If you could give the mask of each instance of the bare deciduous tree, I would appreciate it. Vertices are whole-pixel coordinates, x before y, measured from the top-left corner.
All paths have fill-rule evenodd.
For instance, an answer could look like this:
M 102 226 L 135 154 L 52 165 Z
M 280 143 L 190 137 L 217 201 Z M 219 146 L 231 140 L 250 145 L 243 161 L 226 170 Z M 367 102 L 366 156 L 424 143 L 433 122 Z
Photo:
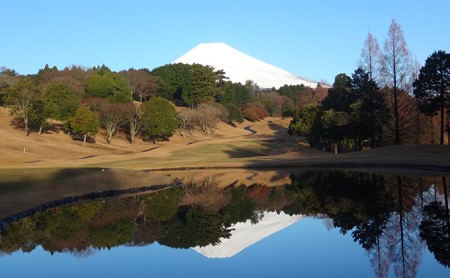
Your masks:
M 201 127 L 202 131 L 209 135 L 214 132 L 215 125 L 221 121 L 227 121 L 228 116 L 228 112 L 224 106 L 218 103 L 210 102 L 206 102 L 198 105 L 197 112 L 197 124 Z
M 126 105 L 128 104 L 111 103 L 106 99 L 96 97 L 85 100 L 89 107 L 94 111 L 98 113 L 101 125 L 105 129 L 107 142 L 109 144 L 111 143 L 114 132 L 118 131 L 118 128 L 127 120 Z
M 25 80 L 21 80 L 13 86 L 8 89 L 6 97 L 6 104 L 10 109 L 10 113 L 22 122 L 24 126 L 24 131 L 28 136 L 30 132 L 29 127 L 29 123 L 32 118 L 42 109 L 42 92 L 35 86 L 31 83 Z
M 381 61 L 382 55 L 381 57 L 381 52 L 378 41 L 369 31 L 368 36 L 364 43 L 361 53 L 360 67 L 364 69 L 369 75 L 370 80 L 372 80 L 378 83 L 379 81 L 379 76 Z
M 180 134 L 184 137 L 185 137 L 186 133 L 185 134 L 186 130 L 189 134 L 192 134 L 195 129 L 197 121 L 197 118 L 198 114 L 195 109 L 185 109 L 180 111 L 179 111 L 177 115 L 177 118 L 180 124 L 179 129 Z
M 142 123 L 140 115 L 140 111 L 138 107 L 133 103 L 129 103 L 125 105 L 125 110 L 124 108 L 127 124 L 128 122 L 129 140 L 132 145 L 135 143 L 135 139 L 138 133 L 142 126 Z
M 398 145 L 402 142 L 401 134 L 401 126 L 400 109 L 401 105 L 400 100 L 402 92 L 409 92 L 411 88 L 412 66 L 411 56 L 409 51 L 400 25 L 394 20 L 392 20 L 385 42 L 381 67 L 381 73 L 382 83 L 386 86 L 390 87 L 392 108 L 391 110 L 394 118 L 394 143 Z
M 142 102 L 148 100 L 149 97 L 156 95 L 157 87 L 157 83 L 155 77 L 146 69 L 142 69 L 138 70 L 134 69 L 130 69 L 128 70 L 119 72 L 119 74 L 125 77 L 130 88 L 132 93 L 132 99 L 138 101 Z

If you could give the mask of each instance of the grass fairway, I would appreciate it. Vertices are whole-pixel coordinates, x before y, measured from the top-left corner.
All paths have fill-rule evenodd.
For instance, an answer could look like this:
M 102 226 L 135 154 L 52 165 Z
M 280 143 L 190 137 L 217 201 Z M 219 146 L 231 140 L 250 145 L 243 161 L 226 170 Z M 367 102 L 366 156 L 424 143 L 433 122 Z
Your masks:
M 211 165 L 227 164 L 233 162 L 245 163 L 256 157 L 268 156 L 267 141 L 257 141 L 237 141 L 230 143 L 204 144 L 192 144 L 183 149 L 172 152 L 169 156 L 165 156 L 156 158 L 151 156 L 140 156 L 142 157 L 126 160 L 114 161 L 98 164 L 90 164 L 89 167 L 124 168 L 130 167 L 136 169 L 163 168 L 174 168 L 190 166 L 201 167 Z
M 56 168 L 45 168 L 41 169 L 0 169 L 0 194 L 2 194 L 21 189 L 25 189 L 42 188 L 43 186 L 48 187 L 64 178 L 67 179 L 71 179 L 97 170 L 94 169 L 82 168 L 67 169 L 63 170 Z

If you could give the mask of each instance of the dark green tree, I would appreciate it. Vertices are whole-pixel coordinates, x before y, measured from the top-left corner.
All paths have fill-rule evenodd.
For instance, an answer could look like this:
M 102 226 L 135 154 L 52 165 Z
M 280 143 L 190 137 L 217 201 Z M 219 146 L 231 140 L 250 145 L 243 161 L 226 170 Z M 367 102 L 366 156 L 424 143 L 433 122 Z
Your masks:
M 95 136 L 99 130 L 100 126 L 100 122 L 98 116 L 87 107 L 81 107 L 77 109 L 75 114 L 69 121 L 70 127 L 74 133 L 78 133 L 83 134 L 83 145 L 84 145 L 88 136 Z
M 222 88 L 223 92 L 220 98 L 220 102 L 223 104 L 227 103 L 231 103 L 239 107 L 241 107 L 251 102 L 252 98 L 251 91 L 249 87 L 241 84 L 242 83 L 235 83 L 228 81 L 226 82 L 225 82 Z
M 240 123 L 244 122 L 244 119 L 240 110 L 238 106 L 233 103 L 224 103 L 223 105 L 227 110 L 229 114 L 228 116 L 228 120 L 229 124 L 232 124 L 234 122 Z
M 450 53 L 446 53 L 445 51 L 436 51 L 428 57 L 424 65 L 420 70 L 418 79 L 413 83 L 415 96 L 418 101 L 420 111 L 429 116 L 436 116 L 439 110 L 440 113 L 440 144 L 444 144 L 445 109 L 449 107 L 450 103 Z
M 159 139 L 166 139 L 172 136 L 178 126 L 177 116 L 176 111 L 172 103 L 167 100 L 160 97 L 156 97 L 149 100 L 141 105 L 141 112 L 142 110 L 141 118 L 143 126 L 143 130 L 146 136 L 151 139 L 155 142 Z
M 278 91 L 280 95 L 285 96 L 286 96 L 292 100 L 296 105 L 298 104 L 299 94 L 300 94 L 308 88 L 303 85 L 304 84 L 299 85 L 285 85 L 279 88 Z
M 370 79 L 370 75 L 361 68 L 359 68 L 352 74 L 352 91 L 355 96 L 355 100 L 351 105 L 351 120 L 352 132 L 356 138 L 358 149 L 361 150 L 363 140 L 370 139 L 370 146 L 372 149 L 375 147 L 376 143 L 381 141 L 383 125 L 387 118 L 388 112 L 384 97 L 380 92 L 378 87 L 374 81 Z
M 192 64 L 192 89 L 190 94 L 183 94 L 182 97 L 185 102 L 189 105 L 196 106 L 201 103 L 209 101 L 215 101 L 220 92 L 218 85 L 221 81 L 221 77 L 223 76 L 223 72 L 219 72 L 215 71 L 213 67 L 196 64 Z
M 0 106 L 4 104 L 6 99 L 8 88 L 12 86 L 16 82 L 19 77 L 16 71 L 3 66 L 0 66 Z
M 182 99 L 182 95 L 187 96 L 191 94 L 191 86 L 192 82 L 191 65 L 179 63 L 175 64 L 169 64 L 156 68 L 151 71 L 151 74 L 157 78 L 158 85 L 158 95 L 167 99 L 181 104 L 185 104 Z
M 354 134 L 351 134 L 350 121 L 351 105 L 356 99 L 356 95 L 352 93 L 351 86 L 351 78 L 344 74 L 339 74 L 335 77 L 335 81 L 327 96 L 321 101 L 323 113 L 321 117 L 322 133 L 323 138 L 330 143 L 334 153 L 340 152 L 342 140 L 345 138 L 352 138 Z
M 79 106 L 79 100 L 76 96 L 74 92 L 67 86 L 63 84 L 51 84 L 45 89 L 43 98 L 45 114 L 49 117 L 53 119 L 59 120 L 66 121 L 74 115 Z
M 288 131 L 291 136 L 295 134 L 300 136 L 304 136 L 312 145 L 312 140 L 311 136 L 313 132 L 313 126 L 316 121 L 319 114 L 320 109 L 317 105 L 311 104 L 306 105 L 290 123 Z
M 107 71 L 104 69 L 92 74 L 88 81 L 87 80 L 86 95 L 88 97 L 92 97 L 109 98 L 113 102 L 119 103 L 123 103 L 131 101 L 131 91 L 129 87 L 125 78 L 119 74 Z

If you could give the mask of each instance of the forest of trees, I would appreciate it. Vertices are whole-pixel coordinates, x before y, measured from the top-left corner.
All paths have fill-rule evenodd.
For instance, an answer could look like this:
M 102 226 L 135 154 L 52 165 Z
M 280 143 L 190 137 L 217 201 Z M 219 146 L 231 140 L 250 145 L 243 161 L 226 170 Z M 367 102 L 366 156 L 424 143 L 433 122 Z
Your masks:
M 369 32 L 361 53 L 360 65 L 354 72 L 351 77 L 344 74 L 338 74 L 332 87 L 324 99 L 319 102 L 313 100 L 295 115 L 289 129 L 289 133 L 305 136 L 311 146 L 331 151 L 335 153 L 387 145 L 448 143 L 450 135 L 449 121 L 450 115 L 450 54 L 443 51 L 436 51 L 426 60 L 424 66 L 420 67 L 417 61 L 413 61 L 411 53 L 408 49 L 400 25 L 393 19 L 382 50 L 376 38 Z
M 337 75 L 332 87 L 320 83 L 315 89 L 299 85 L 286 85 L 276 89 L 262 90 L 250 79 L 244 84 L 230 82 L 223 70 L 198 64 L 169 64 L 153 69 L 129 69 L 114 73 L 106 65 L 90 68 L 75 66 L 59 69 L 47 65 L 36 74 L 22 76 L 13 70 L 4 67 L 0 67 L 0 106 L 6 106 L 14 117 L 14 125 L 26 133 L 37 132 L 41 134 L 58 126 L 74 138 L 85 142 L 94 142 L 96 134 L 102 131 L 108 144 L 112 143 L 114 136 L 120 133 L 125 135 L 132 145 L 138 137 L 151 141 L 166 140 L 178 131 L 183 137 L 198 130 L 208 134 L 213 133 L 215 126 L 220 120 L 232 125 L 247 120 L 256 121 L 268 116 L 294 117 L 288 130 L 290 134 L 304 136 L 311 146 L 336 153 L 388 145 L 436 143 L 449 143 L 450 67 L 450 54 L 443 51 L 437 51 L 430 55 L 423 67 L 413 60 L 404 38 L 401 26 L 393 19 L 382 49 L 379 45 L 377 39 L 369 32 L 361 53 L 360 66 L 349 76 L 343 73 Z
M 115 134 L 123 132 L 132 145 L 137 137 L 152 141 L 165 140 L 172 136 L 177 130 L 184 136 L 199 130 L 208 134 L 212 133 L 216 124 L 221 121 L 231 124 L 243 122 L 244 118 L 253 121 L 259 120 L 269 115 L 278 116 L 291 116 L 295 114 L 294 100 L 274 92 L 261 92 L 254 89 L 258 86 L 249 80 L 244 84 L 228 81 L 225 72 L 204 65 L 170 64 L 150 70 L 144 69 L 131 69 L 113 73 L 107 66 L 88 68 L 73 66 L 61 70 L 47 65 L 36 74 L 23 76 L 10 69 L 4 67 L 0 68 L 0 105 L 7 107 L 14 118 L 14 123 L 17 128 L 22 128 L 27 135 L 35 131 L 41 134 L 48 130 L 54 130 L 56 126 L 62 127 L 69 135 L 84 142 L 92 142 L 99 131 L 103 130 L 108 144 L 112 143 Z

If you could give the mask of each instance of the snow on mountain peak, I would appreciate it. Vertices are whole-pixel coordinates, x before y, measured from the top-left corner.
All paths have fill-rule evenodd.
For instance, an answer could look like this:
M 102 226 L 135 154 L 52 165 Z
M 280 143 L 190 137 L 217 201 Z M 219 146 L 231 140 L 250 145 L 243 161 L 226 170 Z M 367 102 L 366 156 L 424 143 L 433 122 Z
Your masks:
M 230 238 L 222 238 L 220 243 L 216 245 L 210 244 L 204 247 L 194 247 L 193 249 L 199 253 L 209 258 L 228 258 L 233 256 L 252 245 L 291 225 L 304 218 L 304 215 L 296 215 L 292 216 L 288 215 L 283 212 L 279 213 L 275 212 L 264 212 L 262 219 L 258 223 L 254 224 L 249 220 L 237 223 L 231 226 L 232 231 Z
M 318 82 L 297 76 L 284 70 L 264 62 L 237 50 L 221 42 L 214 42 L 212 43 L 202 43 L 197 46 L 173 62 L 177 63 L 210 65 L 217 70 L 224 70 L 227 77 L 234 82 L 239 82 L 243 84 L 248 80 L 252 80 L 262 88 L 278 88 L 284 85 L 298 85 L 302 84 L 309 87 L 315 88 Z

